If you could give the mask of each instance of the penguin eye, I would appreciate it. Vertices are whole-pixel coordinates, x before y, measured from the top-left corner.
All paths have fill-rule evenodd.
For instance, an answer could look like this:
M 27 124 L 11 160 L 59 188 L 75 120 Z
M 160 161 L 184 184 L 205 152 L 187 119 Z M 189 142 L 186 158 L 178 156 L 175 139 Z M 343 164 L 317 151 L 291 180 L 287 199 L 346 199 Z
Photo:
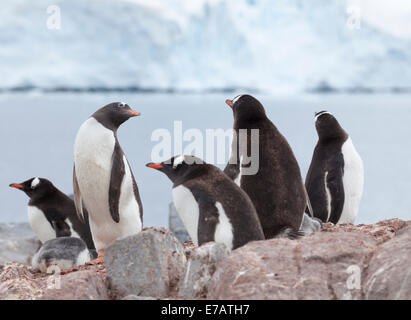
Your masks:
M 118 107 L 123 108 L 127 105 L 123 102 L 120 102 L 118 105 Z

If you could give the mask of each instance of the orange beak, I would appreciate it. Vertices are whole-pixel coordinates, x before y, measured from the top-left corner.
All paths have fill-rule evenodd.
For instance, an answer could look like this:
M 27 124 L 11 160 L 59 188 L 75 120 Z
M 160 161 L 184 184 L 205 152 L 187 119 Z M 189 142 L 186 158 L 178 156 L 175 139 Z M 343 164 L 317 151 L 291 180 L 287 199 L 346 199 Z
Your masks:
M 146 164 L 147 167 L 155 169 L 162 169 L 163 167 L 163 165 L 154 163 L 150 163 Z
M 140 113 L 133 110 L 129 110 L 128 112 L 134 117 L 135 116 L 139 116 L 140 114 Z
M 19 189 L 23 189 L 23 185 L 19 184 L 11 184 L 8 186 Z
M 232 107 L 233 105 L 233 101 L 228 99 L 224 102 L 229 106 Z

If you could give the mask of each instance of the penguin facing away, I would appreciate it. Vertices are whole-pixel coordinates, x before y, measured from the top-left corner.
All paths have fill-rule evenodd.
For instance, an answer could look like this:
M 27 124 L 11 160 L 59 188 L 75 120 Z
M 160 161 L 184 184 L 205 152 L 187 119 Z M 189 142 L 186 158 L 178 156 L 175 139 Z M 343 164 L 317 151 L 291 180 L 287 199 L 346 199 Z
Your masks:
M 298 231 L 302 224 L 303 214 L 308 203 L 308 199 L 298 163 L 290 146 L 285 138 L 268 118 L 264 108 L 258 100 L 249 95 L 240 95 L 231 100 L 226 100 L 226 104 L 231 107 L 234 115 L 233 138 L 230 160 L 224 171 L 234 181 L 246 192 L 254 204 L 266 238 L 278 237 L 282 234 L 292 238 L 302 235 Z M 258 129 L 258 153 L 253 155 L 251 129 Z M 258 163 L 259 167 L 256 174 L 245 174 L 245 169 L 254 163 Z M 238 132 L 243 129 L 247 130 L 247 138 L 243 140 Z M 244 163 L 247 158 L 252 162 Z
M 44 273 L 48 272 L 48 268 L 52 266 L 58 267 L 59 271 L 80 265 L 83 265 L 96 257 L 96 252 L 88 249 L 85 243 L 81 239 L 72 237 L 60 237 L 46 241 L 39 250 L 33 257 L 32 262 L 32 266 L 35 270 L 39 270 Z M 53 269 L 49 271 L 51 272 L 57 271 Z
M 175 206 L 194 244 L 198 246 L 210 241 L 223 243 L 231 250 L 244 245 L 250 241 L 265 239 L 255 208 L 246 193 L 242 190 L 218 168 L 204 162 L 199 158 L 187 155 L 174 157 L 167 161 L 160 163 L 149 163 L 145 166 L 164 172 L 173 183 L 172 192 Z
M 347 133 L 332 114 L 326 111 L 322 111 L 315 114 L 315 124 L 319 139 L 315 148 L 310 166 L 307 174 L 305 183 L 312 206 L 314 217 L 320 218 L 323 222 L 342 223 L 349 223 L 354 224 L 358 212 L 363 190 L 364 174 L 363 163 L 353 144 L 351 139 Z
M 98 110 L 87 120 L 81 126 L 77 134 L 74 147 L 74 165 L 73 176 L 74 194 L 77 213 L 81 216 L 83 215 L 81 202 L 88 210 L 92 236 L 97 250 L 102 250 L 108 245 L 117 239 L 126 236 L 135 234 L 141 231 L 142 227 L 143 208 L 138 189 L 130 166 L 117 138 L 117 130 L 119 126 L 130 118 L 141 115 L 122 102 L 115 102 L 107 105 Z
M 90 230 L 87 211 L 85 213 L 84 221 L 81 221 L 77 215 L 73 200 L 58 189 L 48 179 L 35 177 L 21 183 L 14 183 L 9 186 L 25 192 L 30 199 L 28 203 L 28 216 L 30 226 L 42 243 L 57 237 L 65 237 L 69 236 L 81 238 L 86 244 L 89 249 L 95 249 Z

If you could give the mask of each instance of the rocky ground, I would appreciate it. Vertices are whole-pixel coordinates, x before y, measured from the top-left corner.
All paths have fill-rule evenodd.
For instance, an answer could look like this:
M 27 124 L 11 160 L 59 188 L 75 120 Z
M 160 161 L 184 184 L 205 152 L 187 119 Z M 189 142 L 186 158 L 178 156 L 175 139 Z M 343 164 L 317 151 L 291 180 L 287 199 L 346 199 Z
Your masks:
M 36 273 L 27 263 L 28 255 L 35 252 L 36 242 L 26 233 L 23 239 L 13 238 L 14 242 L 0 248 L 0 299 L 125 299 L 129 300 L 144 299 L 411 299 L 411 222 L 392 218 L 372 225 L 324 225 L 324 230 L 298 240 L 278 239 L 252 242 L 230 253 L 223 244 L 209 243 L 195 249 L 189 240 L 182 244 L 167 228 L 146 228 L 140 234 L 118 240 L 105 250 L 105 264 L 91 264 L 77 267 L 55 275 Z M 17 257 L 13 263 L 3 262 L 13 256 Z M 0 233 L 5 231 L 6 227 L 1 224 Z

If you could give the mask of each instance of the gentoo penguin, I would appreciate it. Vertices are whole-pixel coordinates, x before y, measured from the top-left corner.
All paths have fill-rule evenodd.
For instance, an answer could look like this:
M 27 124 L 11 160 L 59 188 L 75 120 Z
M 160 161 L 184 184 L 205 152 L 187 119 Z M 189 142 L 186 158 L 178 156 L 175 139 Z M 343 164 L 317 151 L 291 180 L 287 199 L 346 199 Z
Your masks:
M 168 176 L 173 183 L 172 192 L 175 206 L 193 242 L 197 246 L 210 241 L 223 243 L 231 250 L 244 245 L 249 241 L 265 239 L 254 206 L 246 193 L 242 190 L 218 168 L 204 162 L 195 156 L 176 156 L 167 161 L 160 163 L 147 163 L 148 167 L 159 170 Z
M 363 163 L 354 146 L 351 139 L 332 114 L 326 111 L 322 111 L 315 114 L 315 124 L 319 139 L 314 151 L 311 164 L 308 171 L 306 179 L 306 186 L 313 210 L 314 217 L 320 218 L 323 222 L 342 223 L 354 223 L 358 212 L 363 190 L 364 174 Z
M 224 171 L 234 181 L 246 192 L 254 204 L 266 238 L 268 239 L 281 236 L 287 236 L 291 238 L 299 236 L 298 230 L 302 224 L 303 215 L 308 202 L 308 199 L 299 167 L 292 150 L 285 138 L 268 118 L 262 104 L 255 98 L 249 95 L 240 95 L 231 100 L 226 100 L 226 104 L 231 107 L 234 115 L 233 138 L 230 160 Z M 247 168 L 258 166 L 256 172 L 247 172 Z M 242 138 L 242 132 L 246 132 L 248 136 Z M 253 131 L 258 133 L 253 139 Z M 258 149 L 253 155 L 253 148 Z
M 35 177 L 21 183 L 16 183 L 10 184 L 10 187 L 16 188 L 23 191 L 28 195 L 30 199 L 28 203 L 28 214 L 30 226 L 42 243 L 57 237 L 70 236 L 81 238 L 87 245 L 88 249 L 95 249 L 90 230 L 87 211 L 85 214 L 84 222 L 78 218 L 73 200 L 58 189 L 47 179 Z
M 48 271 L 47 269 L 51 266 L 57 266 L 61 271 L 72 267 L 85 264 L 97 256 L 97 252 L 88 249 L 85 243 L 81 239 L 73 237 L 59 237 L 46 241 L 39 250 L 33 257 L 32 262 L 32 266 L 35 270 L 39 270 L 44 273 Z M 54 271 L 54 269 L 50 271 Z
M 143 210 L 138 188 L 129 164 L 117 138 L 117 130 L 122 123 L 132 117 L 138 116 L 139 113 L 131 109 L 126 103 L 116 102 L 107 105 L 98 110 L 82 124 L 77 134 L 74 147 L 74 167 L 73 178 L 75 202 L 78 214 L 82 216 L 82 202 L 88 211 L 92 236 L 97 250 L 101 250 L 114 241 L 119 238 L 140 232 L 142 228 L 142 222 Z

